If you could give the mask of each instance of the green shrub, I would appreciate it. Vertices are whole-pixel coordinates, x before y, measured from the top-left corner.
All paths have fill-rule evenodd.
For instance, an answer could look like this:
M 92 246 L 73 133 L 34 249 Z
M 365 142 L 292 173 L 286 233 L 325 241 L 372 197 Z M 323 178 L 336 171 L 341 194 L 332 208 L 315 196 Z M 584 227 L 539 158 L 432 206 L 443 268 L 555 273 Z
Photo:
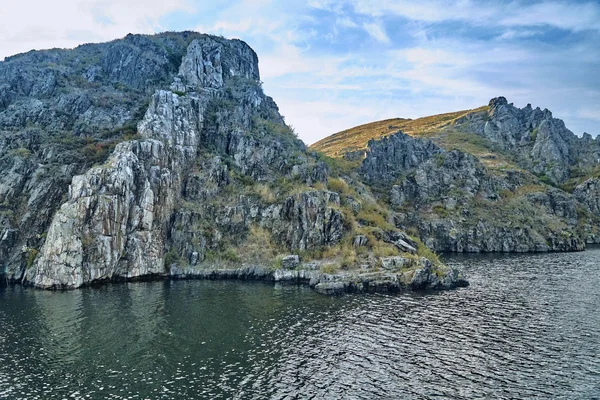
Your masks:
M 329 190 L 345 195 L 350 195 L 354 192 L 353 191 L 345 180 L 341 178 L 329 178 L 327 182 L 327 186 Z
M 362 206 L 356 217 L 359 222 L 363 224 L 388 230 L 394 229 L 394 227 L 388 220 L 389 216 L 387 210 L 383 209 L 379 204 L 371 202 L 365 202 Z
M 296 139 L 297 135 L 295 131 L 291 127 L 284 124 L 278 123 L 264 118 L 258 117 L 253 117 L 252 132 L 260 136 L 265 135 L 271 135 L 287 137 Z
M 168 251 L 165 254 L 164 259 L 164 263 L 166 268 L 169 268 L 171 265 L 176 264 L 180 261 L 180 257 L 175 247 L 170 247 Z
M 19 147 L 19 148 L 12 150 L 8 153 L 12 156 L 20 157 L 25 159 L 29 158 L 32 154 L 31 150 L 28 149 L 23 147 Z
M 27 269 L 31 268 L 34 264 L 35 260 L 37 257 L 39 253 L 38 249 L 30 248 L 28 251 L 26 263 L 26 267 Z
M 351 161 L 343 158 L 336 158 L 328 156 L 324 152 L 315 151 L 314 154 L 318 160 L 324 162 L 327 166 L 332 175 L 348 175 L 355 171 L 360 166 L 361 160 L 355 160 Z
M 417 238 L 413 238 L 417 244 L 417 254 L 419 257 L 423 257 L 428 259 L 428 260 L 432 262 L 433 265 L 438 266 L 442 264 L 438 254 L 436 253 L 425 245 L 421 240 Z
M 283 255 L 278 255 L 274 260 L 272 265 L 273 269 L 282 269 L 283 265 Z
M 536 128 L 531 132 L 530 137 L 532 142 L 535 142 L 538 134 L 539 132 L 539 128 Z
M 241 260 L 235 249 L 231 248 L 227 248 L 226 250 L 221 253 L 221 255 L 223 260 L 232 262 L 236 263 L 241 261 Z
M 436 154 L 435 157 L 436 165 L 439 167 L 443 166 L 446 157 L 445 154 Z
M 435 213 L 443 218 L 447 217 L 449 215 L 449 211 L 442 205 L 438 205 L 440 204 L 433 206 L 433 210 Z

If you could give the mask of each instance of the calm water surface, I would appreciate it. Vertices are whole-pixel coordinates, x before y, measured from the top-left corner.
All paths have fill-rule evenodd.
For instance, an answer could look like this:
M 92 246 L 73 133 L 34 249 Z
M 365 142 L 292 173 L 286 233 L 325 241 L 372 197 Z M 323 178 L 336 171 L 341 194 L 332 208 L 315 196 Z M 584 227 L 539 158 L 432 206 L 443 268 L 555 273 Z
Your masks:
M 443 294 L 351 295 L 334 298 L 321 296 L 304 287 L 238 282 L 184 281 L 121 284 L 67 292 L 46 292 L 16 287 L 0 288 L 0 399 L 57 399 L 70 398 L 115 399 L 263 398 L 282 399 L 310 398 L 505 399 L 600 399 L 600 249 L 583 253 L 449 258 L 447 262 L 461 266 L 472 286 Z

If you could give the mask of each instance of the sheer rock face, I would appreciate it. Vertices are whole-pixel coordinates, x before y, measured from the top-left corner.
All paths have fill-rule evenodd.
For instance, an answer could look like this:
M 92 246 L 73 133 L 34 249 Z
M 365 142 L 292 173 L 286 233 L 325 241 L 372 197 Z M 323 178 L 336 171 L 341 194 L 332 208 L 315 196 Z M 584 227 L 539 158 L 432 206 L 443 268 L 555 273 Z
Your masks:
M 67 190 L 74 175 L 83 174 L 95 163 L 104 161 L 111 148 L 127 134 L 135 132 L 135 126 L 147 110 L 147 97 L 156 90 L 168 86 L 177 72 L 182 57 L 191 41 L 205 36 L 190 32 L 177 34 L 163 34 L 154 36 L 130 35 L 123 39 L 107 43 L 84 45 L 72 50 L 33 51 L 11 57 L 0 63 L 0 168 L 3 172 L 0 176 L 0 274 L 4 272 L 10 280 L 20 281 L 44 242 L 51 222 L 60 205 L 68 198 Z
M 394 185 L 391 190 L 391 203 L 397 206 L 401 206 L 406 203 L 423 204 L 435 199 L 452 196 L 451 190 L 459 191 L 462 198 L 473 198 L 477 195 L 481 195 L 487 198 L 495 198 L 499 190 L 506 188 L 507 185 L 492 176 L 488 175 L 484 166 L 472 155 L 455 150 L 449 152 L 441 151 L 435 158 L 421 164 L 398 185 Z M 454 199 L 458 201 L 462 199 Z
M 233 77 L 241 77 L 253 80 L 259 81 L 258 59 L 254 51 L 241 41 L 235 40 L 230 41 L 226 47 L 212 39 L 207 39 L 194 40 L 190 46 L 187 53 L 182 60 L 178 76 L 172 86 L 175 90 L 186 91 L 195 91 L 198 87 L 216 89 L 222 88 L 225 81 Z
M 179 166 L 182 161 L 161 142 L 156 140 L 140 140 L 120 144 L 106 166 L 95 167 L 83 175 L 75 176 L 69 189 L 69 200 L 63 204 L 55 216 L 35 266 L 27 270 L 26 280 L 39 287 L 78 287 L 89 282 L 117 277 L 129 278 L 151 274 L 160 274 L 163 270 L 163 253 L 165 237 L 165 224 L 174 207 L 180 178 Z
M 302 250 L 309 249 L 324 245 L 338 244 L 344 233 L 344 217 L 340 211 L 331 206 L 340 206 L 339 194 L 331 192 L 324 192 L 312 191 L 289 197 L 283 204 L 277 204 L 266 208 L 262 213 L 262 226 L 269 228 L 280 241 L 286 243 L 288 247 Z

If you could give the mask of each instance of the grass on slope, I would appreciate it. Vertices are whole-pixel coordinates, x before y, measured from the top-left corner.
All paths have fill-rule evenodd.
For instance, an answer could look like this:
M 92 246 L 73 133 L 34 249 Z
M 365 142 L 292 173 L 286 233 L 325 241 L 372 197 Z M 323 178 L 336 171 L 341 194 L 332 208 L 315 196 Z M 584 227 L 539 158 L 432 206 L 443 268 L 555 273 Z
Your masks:
M 451 128 L 441 131 L 437 136 L 431 138 L 434 143 L 447 150 L 459 150 L 473 155 L 479 159 L 489 170 L 499 170 L 510 169 L 523 171 L 514 161 L 510 155 L 500 149 L 496 148 L 490 141 L 483 137 L 469 132 L 463 132 Z
M 458 119 L 467 115 L 487 112 L 488 107 L 484 106 L 476 109 L 453 112 L 420 118 L 415 120 L 398 118 L 379 121 L 363 125 L 340 132 L 326 138 L 310 146 L 314 150 L 320 152 L 332 162 L 336 160 L 343 160 L 343 156 L 347 153 L 366 149 L 369 141 L 373 139 L 377 140 L 395 133 L 399 130 L 413 137 L 421 137 L 430 139 L 439 146 L 447 150 L 459 150 L 472 154 L 491 170 L 500 171 L 508 169 L 515 170 L 521 170 L 511 156 L 495 146 L 485 138 L 469 131 L 463 124 L 454 124 Z M 354 159 L 355 164 L 361 162 Z
M 368 140 L 375 139 L 379 139 L 395 133 L 399 130 L 411 136 L 430 136 L 455 120 L 469 113 L 483 111 L 488 107 L 480 107 L 482 108 L 471 110 L 466 110 L 414 119 L 408 119 L 398 118 L 379 121 L 355 127 L 332 135 L 317 142 L 310 146 L 314 150 L 321 152 L 330 157 L 338 158 L 349 152 L 367 149 Z

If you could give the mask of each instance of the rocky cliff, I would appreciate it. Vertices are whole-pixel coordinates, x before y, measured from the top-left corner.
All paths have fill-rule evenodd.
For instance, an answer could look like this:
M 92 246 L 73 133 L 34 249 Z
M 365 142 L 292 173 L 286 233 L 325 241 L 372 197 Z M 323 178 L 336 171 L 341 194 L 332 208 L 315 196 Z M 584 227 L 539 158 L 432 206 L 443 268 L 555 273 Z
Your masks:
M 367 185 L 341 178 L 303 144 L 285 124 L 273 100 L 262 93 L 256 53 L 243 42 L 187 32 L 151 36 L 131 35 L 111 43 L 81 46 L 73 50 L 54 50 L 17 55 L 0 63 L 0 147 L 2 174 L 0 181 L 0 262 L 9 280 L 45 288 L 74 288 L 100 281 L 137 278 L 150 276 L 195 277 L 242 275 L 275 279 L 282 276 L 309 276 L 315 288 L 325 293 L 372 288 L 450 288 L 462 283 L 456 271 L 444 267 L 429 249 L 393 225 L 393 214 L 377 200 Z
M 600 169 L 600 141 L 586 134 L 578 138 L 547 110 L 534 109 L 529 105 L 521 110 L 500 97 L 491 100 L 488 106 L 475 110 L 424 118 L 424 122 L 399 122 L 409 128 L 411 136 L 394 130 L 391 124 L 387 132 L 376 122 L 371 131 L 368 125 L 342 132 L 320 142 L 315 146 L 347 159 L 333 158 L 331 162 L 345 165 L 346 174 L 356 175 L 375 191 L 377 197 L 392 207 L 396 227 L 413 233 L 434 250 L 460 252 L 514 252 L 583 250 L 587 243 L 599 243 L 600 213 L 598 206 L 597 176 Z M 363 151 L 354 150 L 370 133 L 373 137 Z

